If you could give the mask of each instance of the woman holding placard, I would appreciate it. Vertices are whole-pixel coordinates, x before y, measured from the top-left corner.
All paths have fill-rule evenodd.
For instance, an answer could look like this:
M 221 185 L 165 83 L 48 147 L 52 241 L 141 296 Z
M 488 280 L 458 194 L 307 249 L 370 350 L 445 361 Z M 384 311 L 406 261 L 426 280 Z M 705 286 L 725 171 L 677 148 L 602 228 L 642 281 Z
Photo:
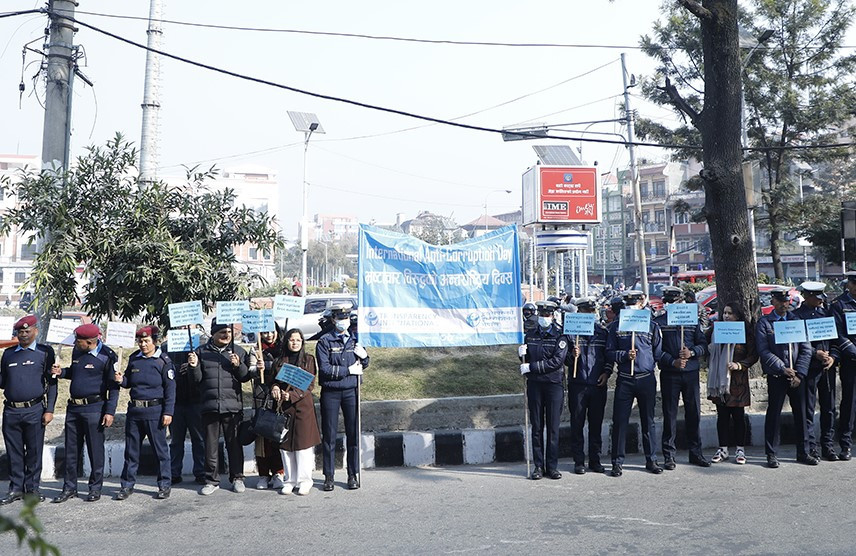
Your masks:
M 314 449 L 321 441 L 315 411 L 314 400 L 311 393 L 315 384 L 314 379 L 305 391 L 284 382 L 276 381 L 272 387 L 271 394 L 275 400 L 283 400 L 283 411 L 292 416 L 290 428 L 280 448 L 284 469 L 284 483 L 280 494 L 291 494 L 296 487 L 298 495 L 305 495 L 309 493 L 313 484 L 312 477 L 315 462 Z M 304 337 L 300 329 L 294 328 L 285 333 L 282 355 L 275 363 L 277 370 L 284 364 L 292 365 L 317 376 L 316 359 L 311 355 L 306 353 Z
M 729 459 L 729 429 L 733 426 L 736 449 L 736 464 L 746 464 L 746 458 L 744 448 L 746 441 L 746 428 L 745 409 L 751 402 L 748 369 L 759 360 L 754 340 L 751 336 L 751 328 L 747 328 L 746 344 L 713 343 L 713 329 L 707 331 L 710 355 L 708 369 L 708 398 L 715 403 L 717 411 L 717 428 L 719 448 L 711 460 L 715 464 Z M 728 302 L 723 309 L 722 317 L 725 322 L 745 322 L 744 314 L 738 304 Z

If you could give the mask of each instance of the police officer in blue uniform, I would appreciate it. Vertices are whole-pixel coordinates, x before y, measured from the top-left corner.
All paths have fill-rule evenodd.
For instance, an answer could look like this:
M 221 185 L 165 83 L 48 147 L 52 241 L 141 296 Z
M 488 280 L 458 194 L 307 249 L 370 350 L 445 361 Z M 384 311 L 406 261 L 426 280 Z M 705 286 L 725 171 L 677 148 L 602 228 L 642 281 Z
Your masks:
M 0 505 L 6 505 L 20 499 L 26 494 L 31 494 L 44 501 L 39 489 L 41 475 L 45 428 L 52 420 L 57 396 L 56 380 L 51 377 L 50 371 L 55 361 L 55 354 L 52 347 L 36 343 L 38 333 L 37 318 L 31 314 L 16 321 L 12 328 L 17 332 L 18 346 L 7 348 L 0 359 L 0 389 L 3 389 L 5 398 L 2 429 L 9 461 L 10 486 L 8 494 L 0 500 Z
M 699 373 L 701 359 L 708 354 L 707 342 L 700 325 L 688 326 L 668 325 L 668 315 L 665 309 L 653 319 L 660 328 L 662 335 L 662 354 L 659 360 L 663 421 L 662 449 L 664 460 L 664 470 L 675 470 L 677 419 L 679 399 L 683 397 L 687 442 L 689 449 L 689 463 L 708 468 L 712 464 L 703 456 L 700 433 L 700 418 L 701 420 Z M 679 287 L 668 286 L 663 289 L 663 302 L 667 305 L 683 302 L 684 297 L 683 291 Z
M 536 303 L 538 318 L 538 324 L 536 328 L 527 332 L 525 336 L 525 344 L 521 346 L 518 352 L 523 362 L 520 366 L 520 373 L 526 377 L 528 406 L 531 423 L 531 431 L 534 469 L 530 478 L 538 481 L 545 475 L 552 479 L 561 479 L 561 474 L 558 469 L 559 439 L 559 429 L 564 400 L 563 380 L 564 374 L 564 364 L 569 348 L 569 344 L 561 329 L 554 321 L 554 315 L 559 306 L 553 301 L 540 301 Z M 546 439 L 543 435 L 546 426 Z
M 632 332 L 619 332 L 619 312 L 626 308 L 641 309 L 645 308 L 645 296 L 641 291 L 631 290 L 624 293 L 623 298 L 614 298 L 611 303 L 616 318 L 608 327 L 606 352 L 607 364 L 610 374 L 614 365 L 619 366 L 613 405 L 613 428 L 611 448 L 612 458 L 611 476 L 618 477 L 622 475 L 625 456 L 626 435 L 634 398 L 639 406 L 643 448 L 646 459 L 646 469 L 655 474 L 662 474 L 662 469 L 657 462 L 651 438 L 654 430 L 654 413 L 657 386 L 654 372 L 656 363 L 662 356 L 662 341 L 660 329 L 652 317 L 648 332 L 636 332 L 634 344 Z
M 105 458 L 105 427 L 112 426 L 118 400 L 118 384 L 113 380 L 118 358 L 114 351 L 100 341 L 101 330 L 94 324 L 84 324 L 74 330 L 75 342 L 70 366 L 62 369 L 55 363 L 51 373 L 58 377 L 70 380 L 68 404 L 64 434 L 65 456 L 64 482 L 62 492 L 53 499 L 53 503 L 61 503 L 77 496 L 78 464 L 82 447 L 85 442 L 91 466 L 89 481 L 89 491 L 85 501 L 92 502 L 99 500 L 101 496 Z
M 331 312 L 334 328 L 320 338 L 316 346 L 316 359 L 318 367 L 319 382 L 322 388 L 320 399 L 323 458 L 323 471 L 325 478 L 323 490 L 328 492 L 334 490 L 335 452 L 339 411 L 343 414 L 346 437 L 347 463 L 347 489 L 354 490 L 360 488 L 359 476 L 359 434 L 357 418 L 359 400 L 358 393 L 358 386 L 361 382 L 364 369 L 369 366 L 369 358 L 365 348 L 359 345 L 355 331 L 350 329 L 351 306 L 347 304 L 333 306 Z
M 854 428 L 856 421 L 856 342 L 856 328 L 847 325 L 847 313 L 856 313 L 856 273 L 849 272 L 844 286 L 845 290 L 833 303 L 831 309 L 832 314 L 835 319 L 838 335 L 838 343 L 837 348 L 840 354 L 840 377 L 842 393 L 839 416 L 839 437 L 840 451 L 838 456 L 840 460 L 848 462 L 851 458 L 852 440 Z
M 571 453 L 574 460 L 574 473 L 581 474 L 586 473 L 583 428 L 588 420 L 588 450 L 589 470 L 603 474 L 604 468 L 601 462 L 602 437 L 601 433 L 607 395 L 606 344 L 608 330 L 595 319 L 593 336 L 572 336 L 568 338 L 572 347 L 565 360 L 568 367 L 568 399 L 571 427 Z M 594 299 L 586 297 L 575 300 L 575 306 L 578 313 L 595 314 L 596 303 Z
M 818 465 L 818 459 L 809 454 L 806 426 L 806 379 L 812 352 L 811 345 L 807 342 L 777 344 L 775 338 L 774 323 L 780 321 L 798 320 L 790 311 L 789 289 L 785 288 L 771 291 L 771 300 L 774 311 L 760 319 L 756 326 L 756 340 L 762 371 L 767 376 L 768 394 L 768 406 L 765 419 L 765 447 L 768 468 L 779 468 L 779 462 L 776 454 L 780 441 L 780 423 L 784 400 L 788 398 L 792 409 L 796 442 L 797 461 L 810 465 Z
M 812 355 L 806 380 L 806 429 L 810 455 L 819 460 L 821 456 L 828 461 L 838 461 L 834 446 L 835 439 L 834 424 L 835 419 L 836 383 L 835 367 L 838 357 L 837 347 L 833 350 L 833 342 L 828 340 L 811 341 L 811 351 Z M 793 311 L 794 316 L 800 319 L 807 320 L 832 317 L 826 305 L 825 282 L 805 281 L 797 288 L 803 293 L 804 300 L 801 306 Z M 820 405 L 820 424 L 821 432 L 819 453 L 814 424 L 815 407 Z
M 120 489 L 115 500 L 125 500 L 133 493 L 143 440 L 147 436 L 158 461 L 158 488 L 157 499 L 167 499 L 171 494 L 171 467 L 169 449 L 166 437 L 166 428 L 171 424 L 175 403 L 175 374 L 172 362 L 158 347 L 159 329 L 155 326 L 144 326 L 137 331 L 136 337 L 139 350 L 131 354 L 124 374 L 117 372 L 115 377 L 121 387 L 130 389 L 130 399 L 127 412 L 125 431 L 125 462 L 121 477 Z

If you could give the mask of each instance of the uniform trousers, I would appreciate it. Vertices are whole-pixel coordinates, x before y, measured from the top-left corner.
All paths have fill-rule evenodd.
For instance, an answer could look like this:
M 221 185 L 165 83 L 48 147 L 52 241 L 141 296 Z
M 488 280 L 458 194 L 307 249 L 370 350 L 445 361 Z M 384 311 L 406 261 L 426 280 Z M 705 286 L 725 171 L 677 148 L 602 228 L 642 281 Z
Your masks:
M 842 450 L 849 450 L 852 446 L 852 436 L 854 428 L 856 424 L 856 361 L 851 360 L 847 360 L 842 362 L 840 369 L 840 377 L 842 394 L 839 417 L 839 425 L 840 433 L 839 442 Z
M 584 446 L 584 426 L 588 419 L 588 454 L 590 463 L 599 462 L 602 449 L 602 438 L 601 433 L 608 388 L 570 382 L 568 386 L 568 402 L 570 415 L 571 433 L 571 453 L 576 465 L 582 465 L 585 459 Z
M 172 421 L 169 427 L 170 433 L 171 476 L 177 478 L 181 477 L 182 473 L 185 450 L 185 439 L 189 435 L 191 443 L 192 465 L 192 471 L 195 478 L 199 479 L 204 478 L 205 470 L 205 443 L 203 433 L 201 413 L 201 406 L 197 403 L 176 403 Z
M 645 375 L 630 377 L 622 375 L 618 376 L 614 397 L 613 418 L 613 428 L 611 452 L 613 464 L 623 464 L 625 458 L 626 436 L 634 398 L 639 408 L 643 449 L 646 459 L 651 460 L 656 459 L 651 439 L 654 429 L 654 410 L 656 398 L 656 377 L 652 372 Z
M 533 459 L 534 466 L 543 469 L 548 472 L 558 470 L 559 438 L 559 429 L 564 400 L 564 391 L 561 383 L 542 382 L 527 380 L 528 398 L 528 406 L 531 423 L 531 428 Z M 544 432 L 546 426 L 546 438 Z
M 44 442 L 45 428 L 42 423 L 44 408 L 41 403 L 29 408 L 12 408 L 7 406 L 4 410 L 3 415 L 2 430 L 9 461 L 9 473 L 10 483 L 9 492 L 33 492 L 39 489 L 40 479 L 42 468 L 42 458 Z
M 78 467 L 84 443 L 85 443 L 91 466 L 88 484 L 90 493 L 100 494 L 103 483 L 103 472 L 105 460 L 105 432 L 101 422 L 103 417 L 101 411 L 82 411 L 86 406 L 71 406 L 67 410 L 64 434 L 65 454 L 65 472 L 63 490 L 76 492 L 78 480 Z
M 356 388 L 340 390 L 322 389 L 320 400 L 322 440 L 323 454 L 323 472 L 326 477 L 333 477 L 335 469 L 335 454 L 338 424 L 338 418 L 340 409 L 343 415 L 346 436 L 347 468 L 348 476 L 357 475 L 359 471 L 359 435 L 357 419 L 357 406 L 359 402 Z
M 202 423 L 205 436 L 205 479 L 208 484 L 219 485 L 220 481 L 219 462 L 219 440 L 221 433 L 224 439 L 228 460 L 229 476 L 230 482 L 244 478 L 243 468 L 244 464 L 243 447 L 237 436 L 238 427 L 243 417 L 241 412 L 229 412 L 225 413 L 211 412 L 204 412 L 202 416 Z
M 305 484 L 312 484 L 312 474 L 315 464 L 315 458 L 314 447 L 310 447 L 302 450 L 294 451 L 280 450 L 281 458 L 284 469 L 284 487 L 292 490 Z
M 166 437 L 166 430 L 161 424 L 161 417 L 158 410 L 157 417 L 147 416 L 141 417 L 132 415 L 134 409 L 130 409 L 125 424 L 125 449 L 124 456 L 125 460 L 121 478 L 121 488 L 132 488 L 135 484 L 140 462 L 140 454 L 144 437 L 148 437 L 149 442 L 158 461 L 158 475 L 157 484 L 160 489 L 171 488 L 171 465 L 169 448 Z
M 793 416 L 797 457 L 802 457 L 808 455 L 808 444 L 806 430 L 805 402 L 806 392 L 806 384 L 803 379 L 796 388 L 790 388 L 790 383 L 785 377 L 767 375 L 768 393 L 768 406 L 765 418 L 765 452 L 768 456 L 776 454 L 780 441 L 781 415 L 785 398 L 788 398 L 792 411 Z
M 679 399 L 683 397 L 687 444 L 689 449 L 690 457 L 701 457 L 700 423 L 699 376 L 699 370 L 678 372 L 666 371 L 660 373 L 663 421 L 662 450 L 664 459 L 671 460 L 675 459 L 676 447 L 677 419 Z
M 820 407 L 820 426 L 821 430 L 820 447 L 827 452 L 834 450 L 834 440 L 835 404 L 836 400 L 835 379 L 836 375 L 834 367 L 825 371 L 819 368 L 810 368 L 806 381 L 806 429 L 809 452 L 817 451 L 818 445 L 815 433 L 814 420 L 816 406 Z

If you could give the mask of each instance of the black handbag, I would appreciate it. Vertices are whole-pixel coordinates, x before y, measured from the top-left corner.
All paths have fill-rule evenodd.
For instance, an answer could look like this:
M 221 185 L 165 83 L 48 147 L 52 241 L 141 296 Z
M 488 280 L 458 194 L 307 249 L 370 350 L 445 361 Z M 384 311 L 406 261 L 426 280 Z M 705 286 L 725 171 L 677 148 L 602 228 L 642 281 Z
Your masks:
M 281 403 L 273 403 L 274 408 L 269 408 L 267 402 L 260 407 L 256 409 L 252 420 L 251 431 L 256 435 L 270 440 L 276 444 L 281 444 L 284 440 L 291 426 L 291 415 L 281 412 Z

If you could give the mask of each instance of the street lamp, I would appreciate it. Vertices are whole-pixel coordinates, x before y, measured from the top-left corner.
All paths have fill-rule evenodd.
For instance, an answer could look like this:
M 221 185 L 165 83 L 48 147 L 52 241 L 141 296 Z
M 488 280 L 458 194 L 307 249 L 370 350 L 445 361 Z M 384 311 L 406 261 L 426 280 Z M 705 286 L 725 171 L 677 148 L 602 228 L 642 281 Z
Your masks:
M 305 296 L 308 287 L 307 282 L 307 261 L 308 239 L 308 182 L 306 178 L 307 174 L 307 157 L 309 141 L 312 134 L 315 133 L 323 134 L 325 132 L 321 126 L 317 116 L 313 113 L 308 113 L 287 111 L 296 131 L 303 132 L 305 137 L 304 144 L 303 169 L 303 209 L 300 228 L 300 238 L 302 253 L 302 280 Z
M 512 193 L 512 190 L 504 189 L 494 189 L 487 193 L 484 200 L 484 231 L 487 232 L 488 230 L 488 221 L 487 223 L 488 215 L 488 209 L 487 200 L 491 193 L 499 192 L 503 192 L 507 194 Z

